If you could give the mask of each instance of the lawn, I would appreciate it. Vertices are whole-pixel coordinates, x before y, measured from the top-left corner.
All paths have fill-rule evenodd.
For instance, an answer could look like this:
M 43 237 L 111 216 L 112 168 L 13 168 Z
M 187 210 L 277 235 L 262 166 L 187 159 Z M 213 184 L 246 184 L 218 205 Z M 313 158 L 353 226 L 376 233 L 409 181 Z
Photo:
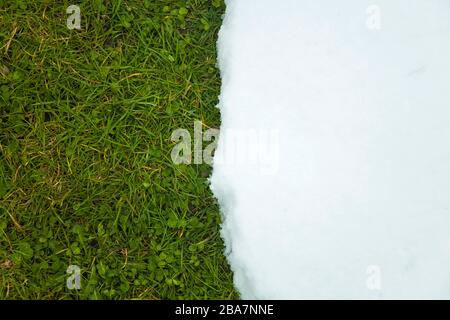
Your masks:
M 220 79 L 216 64 L 215 42 L 225 7 L 222 0 L 175 0 L 115 1 L 97 0 L 72 2 L 43 0 L 29 1 L 0 0 L 0 299 L 228 299 L 237 297 L 232 282 L 232 275 L 223 253 L 223 243 L 220 237 L 220 215 L 218 206 L 209 189 L 207 179 L 212 169 L 206 164 L 175 165 L 170 158 L 175 143 L 170 139 L 174 129 L 185 128 L 192 132 L 195 121 L 201 120 L 205 129 L 220 127 L 220 113 L 216 107 L 220 88 Z M 79 5 L 81 15 L 81 30 L 70 30 L 65 23 L 69 15 L 65 10 L 71 5 Z M 71 265 L 80 266 L 82 287 L 78 290 L 67 288 L 67 268 Z

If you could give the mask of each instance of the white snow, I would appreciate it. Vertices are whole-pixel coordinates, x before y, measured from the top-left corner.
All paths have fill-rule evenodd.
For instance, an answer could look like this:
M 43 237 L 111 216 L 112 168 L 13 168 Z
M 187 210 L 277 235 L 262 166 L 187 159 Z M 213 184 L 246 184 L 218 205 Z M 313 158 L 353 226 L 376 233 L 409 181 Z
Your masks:
M 222 117 L 221 133 L 210 186 L 219 201 L 224 218 L 222 231 L 227 247 L 226 253 L 234 273 L 236 286 L 244 299 L 309 299 L 313 298 L 370 299 L 450 298 L 450 2 L 446 0 L 229 0 L 218 44 L 222 83 L 220 106 Z M 237 150 L 251 151 L 239 161 L 223 156 Z M 245 147 L 232 151 L 239 142 Z

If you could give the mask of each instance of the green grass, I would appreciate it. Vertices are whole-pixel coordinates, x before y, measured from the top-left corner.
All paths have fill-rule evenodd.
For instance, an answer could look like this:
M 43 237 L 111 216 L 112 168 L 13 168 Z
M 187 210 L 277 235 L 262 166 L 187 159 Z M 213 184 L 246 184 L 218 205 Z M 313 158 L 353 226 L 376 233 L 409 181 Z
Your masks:
M 174 165 L 169 157 L 174 144 L 170 138 L 176 128 L 193 129 L 194 120 L 202 120 L 205 127 L 219 127 L 221 117 L 216 107 L 220 84 L 216 61 L 215 43 L 224 8 L 223 2 L 215 0 L 57 1 L 44 0 L 24 1 L 0 0 L 0 298 L 5 299 L 187 299 L 237 298 L 232 283 L 232 276 L 223 253 L 223 244 L 219 236 L 220 220 L 219 209 L 208 187 L 206 178 L 212 169 L 205 165 Z M 82 273 L 81 290 L 69 290 L 66 286 L 68 265 L 80 265 Z M 81 30 L 68 30 L 66 9 L 72 3 L 81 7 Z

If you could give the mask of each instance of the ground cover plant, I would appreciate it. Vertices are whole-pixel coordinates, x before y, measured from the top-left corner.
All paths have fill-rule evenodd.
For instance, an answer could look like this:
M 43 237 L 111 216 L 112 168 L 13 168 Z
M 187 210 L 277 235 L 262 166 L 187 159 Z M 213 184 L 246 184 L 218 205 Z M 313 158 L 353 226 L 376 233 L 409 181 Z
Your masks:
M 205 128 L 219 127 L 220 115 L 216 107 L 220 86 L 220 79 L 216 65 L 215 43 L 224 8 L 223 2 L 214 0 L 77 1 L 23 1 L 0 0 L 0 299 L 185 299 L 237 298 L 232 283 L 232 275 L 226 262 L 219 233 L 220 213 L 206 181 L 211 169 L 206 164 L 175 165 L 170 158 L 172 148 L 171 133 L 178 128 L 193 130 L 194 121 L 201 120 Z M 80 6 L 81 30 L 70 30 L 66 24 L 70 4 Z M 81 273 L 81 286 L 79 290 L 67 288 L 67 268 L 72 265 L 79 266 Z

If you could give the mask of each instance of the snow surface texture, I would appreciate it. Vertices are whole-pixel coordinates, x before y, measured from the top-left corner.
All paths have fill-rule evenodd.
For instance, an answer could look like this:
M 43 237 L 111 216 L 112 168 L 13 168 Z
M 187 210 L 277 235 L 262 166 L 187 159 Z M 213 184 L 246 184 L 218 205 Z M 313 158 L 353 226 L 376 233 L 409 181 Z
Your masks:
M 219 62 L 223 81 L 220 102 L 222 127 L 210 186 L 219 201 L 224 218 L 222 233 L 227 245 L 227 255 L 235 276 L 235 284 L 244 299 L 301 299 L 305 298 L 368 299 L 450 298 L 450 2 L 446 0 L 348 0 L 340 2 L 328 0 L 227 0 L 227 10 L 219 37 Z M 248 151 L 243 159 L 237 159 L 244 151 Z

